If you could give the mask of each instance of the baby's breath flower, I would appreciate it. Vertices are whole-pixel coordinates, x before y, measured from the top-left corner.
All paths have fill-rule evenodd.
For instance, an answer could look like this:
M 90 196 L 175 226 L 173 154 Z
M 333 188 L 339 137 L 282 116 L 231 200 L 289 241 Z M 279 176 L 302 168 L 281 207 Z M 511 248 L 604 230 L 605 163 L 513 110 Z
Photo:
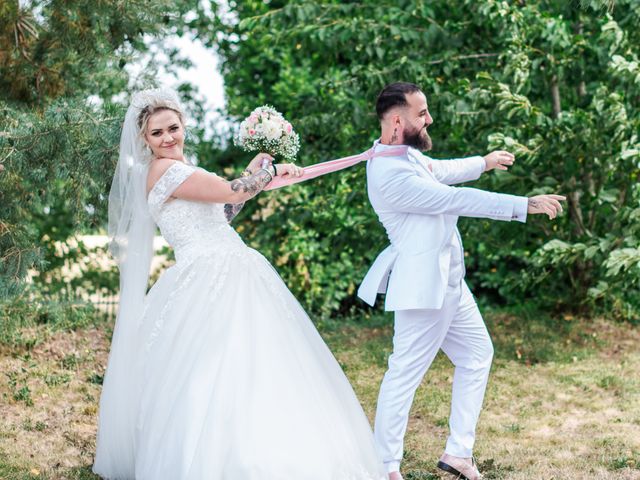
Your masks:
M 285 120 L 281 114 L 268 104 L 257 108 L 243 121 L 234 137 L 234 143 L 245 151 L 260 151 L 268 153 L 275 157 L 281 157 L 289 161 L 294 161 L 300 146 L 298 134 L 294 131 L 290 123 Z

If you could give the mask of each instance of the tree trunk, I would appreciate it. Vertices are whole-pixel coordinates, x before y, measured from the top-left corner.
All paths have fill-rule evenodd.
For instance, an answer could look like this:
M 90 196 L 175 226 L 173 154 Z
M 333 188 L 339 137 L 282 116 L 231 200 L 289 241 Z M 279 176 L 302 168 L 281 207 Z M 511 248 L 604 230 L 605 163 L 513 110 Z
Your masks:
M 561 103 L 558 79 L 557 75 L 554 75 L 551 80 L 551 87 L 552 105 L 553 109 L 552 118 L 557 119 L 561 111 Z

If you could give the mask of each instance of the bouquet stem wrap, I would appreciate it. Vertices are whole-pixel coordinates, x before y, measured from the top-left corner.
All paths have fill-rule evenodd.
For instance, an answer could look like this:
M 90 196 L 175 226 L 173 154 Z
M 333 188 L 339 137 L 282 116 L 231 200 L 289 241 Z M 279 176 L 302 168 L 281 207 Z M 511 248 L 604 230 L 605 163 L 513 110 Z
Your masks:
M 299 177 L 287 177 L 277 176 L 266 186 L 264 190 L 272 190 L 298 183 L 350 167 L 362 161 L 366 161 L 376 157 L 401 156 L 406 154 L 408 146 L 400 146 L 395 148 L 382 151 L 376 153 L 374 147 L 360 154 L 323 162 L 305 167 L 303 175 Z

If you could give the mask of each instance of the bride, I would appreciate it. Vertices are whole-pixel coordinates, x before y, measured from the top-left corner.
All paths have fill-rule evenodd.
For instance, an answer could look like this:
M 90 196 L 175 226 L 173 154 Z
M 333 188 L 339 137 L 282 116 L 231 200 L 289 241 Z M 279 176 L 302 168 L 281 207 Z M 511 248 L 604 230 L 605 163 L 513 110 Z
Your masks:
M 316 480 L 381 480 L 387 478 L 374 446 L 371 430 L 360 404 L 341 369 L 309 319 L 270 264 L 260 253 L 246 246 L 229 224 L 244 202 L 256 196 L 275 175 L 299 176 L 302 170 L 291 164 L 271 164 L 272 158 L 265 154 L 256 155 L 241 178 L 229 181 L 190 164 L 183 155 L 184 117 L 175 92 L 168 90 L 148 90 L 135 94 L 125 117 L 120 146 L 120 154 L 109 199 L 109 229 L 112 240 L 112 250 L 120 265 L 120 304 L 101 399 L 94 472 L 107 479 Z M 174 249 L 176 261 L 146 294 L 155 225 Z

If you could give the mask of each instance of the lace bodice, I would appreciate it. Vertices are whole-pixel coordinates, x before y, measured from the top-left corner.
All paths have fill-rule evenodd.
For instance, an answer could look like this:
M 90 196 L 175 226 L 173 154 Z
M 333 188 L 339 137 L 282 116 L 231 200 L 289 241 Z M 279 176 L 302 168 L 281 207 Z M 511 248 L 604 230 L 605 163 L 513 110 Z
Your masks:
M 224 214 L 224 204 L 209 203 L 170 198 L 172 194 L 197 168 L 180 162 L 175 162 L 166 171 L 149 192 L 147 200 L 151 215 L 160 229 L 162 235 L 174 250 L 177 263 L 192 261 L 202 255 L 214 253 L 224 253 L 230 250 L 246 247 L 236 232 L 228 223 Z

